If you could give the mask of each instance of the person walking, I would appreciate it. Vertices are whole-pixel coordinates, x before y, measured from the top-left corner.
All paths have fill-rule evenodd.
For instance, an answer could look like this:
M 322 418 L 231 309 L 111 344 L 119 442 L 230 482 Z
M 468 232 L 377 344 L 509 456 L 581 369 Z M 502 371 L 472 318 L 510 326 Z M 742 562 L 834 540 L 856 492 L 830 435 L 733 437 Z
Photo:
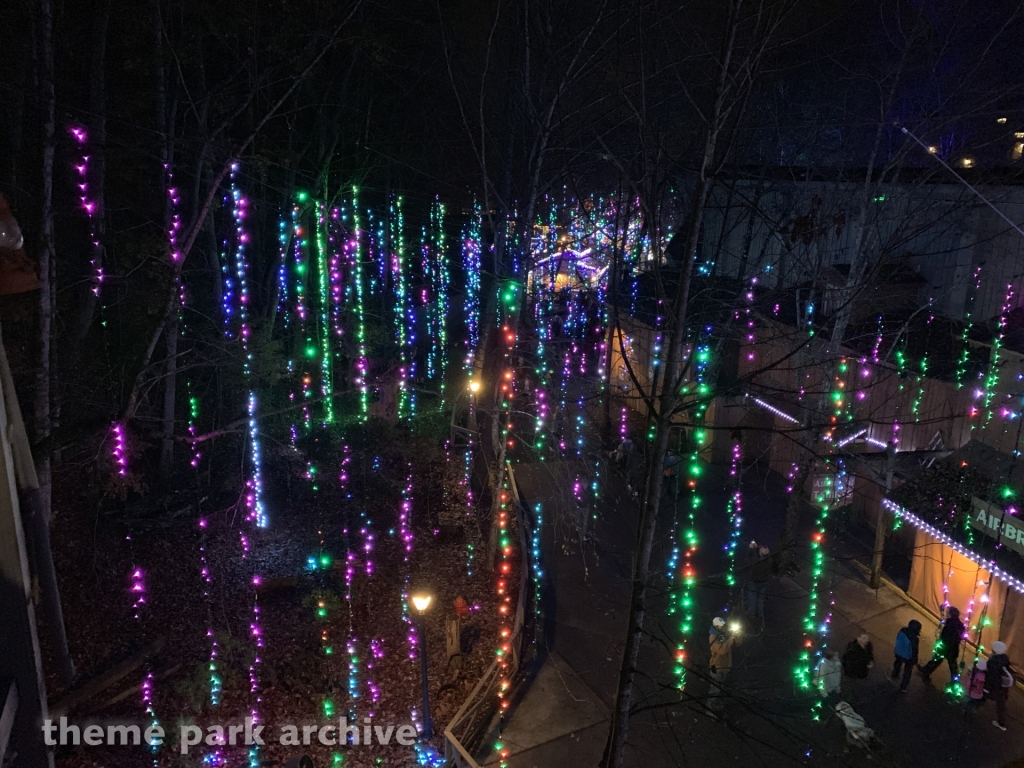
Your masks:
M 899 679 L 902 667 L 902 677 L 899 689 L 901 693 L 906 691 L 911 679 L 913 669 L 918 664 L 920 634 L 922 626 L 918 620 L 912 620 L 898 632 L 894 648 L 895 660 L 891 677 L 894 682 Z
M 1015 684 L 1014 673 L 1011 667 L 1010 660 L 1006 652 L 1008 647 L 1001 641 L 997 641 L 992 644 L 992 653 L 987 662 L 985 685 L 985 691 L 987 698 L 996 702 L 996 719 L 992 721 L 992 725 L 1006 732 L 1006 702 L 1008 698 L 1010 688 Z
M 964 633 L 964 626 L 959 617 L 959 610 L 951 605 L 947 610 L 947 616 L 942 625 L 939 640 L 936 644 L 932 659 L 923 667 L 918 668 L 925 681 L 930 681 L 930 676 L 941 664 L 944 659 L 949 667 L 952 683 L 959 679 L 958 661 L 960 646 Z
M 874 662 L 873 647 L 868 633 L 862 632 L 857 638 L 849 643 L 843 655 L 842 660 L 844 687 L 846 691 L 844 698 L 847 702 L 853 705 L 863 689 Z
M 841 697 L 841 686 L 843 667 L 841 658 L 838 649 L 825 649 L 824 656 L 815 671 L 814 682 L 826 701 L 831 704 Z
M 721 617 L 714 617 L 709 635 L 711 684 L 709 688 L 707 708 L 714 713 L 720 713 L 724 705 L 722 698 L 723 690 L 722 686 L 732 667 L 732 649 L 742 644 L 738 631 L 726 632 L 726 621 Z
M 985 691 L 987 675 L 987 661 L 984 659 L 979 659 L 975 664 L 971 671 L 967 688 L 968 700 L 966 709 L 968 713 L 972 713 L 985 702 Z
M 633 441 L 626 435 L 612 454 L 612 458 L 616 465 L 621 467 L 625 467 L 631 454 L 634 452 L 635 448 Z
M 747 599 L 746 604 L 747 611 L 751 616 L 764 619 L 765 599 L 768 583 L 772 575 L 773 564 L 768 547 L 761 545 L 757 551 L 757 559 L 751 564 L 749 582 L 746 595 Z
M 678 468 L 680 458 L 675 452 L 670 450 L 666 454 L 663 465 L 663 495 L 668 495 L 669 499 L 675 502 L 678 498 L 679 487 Z

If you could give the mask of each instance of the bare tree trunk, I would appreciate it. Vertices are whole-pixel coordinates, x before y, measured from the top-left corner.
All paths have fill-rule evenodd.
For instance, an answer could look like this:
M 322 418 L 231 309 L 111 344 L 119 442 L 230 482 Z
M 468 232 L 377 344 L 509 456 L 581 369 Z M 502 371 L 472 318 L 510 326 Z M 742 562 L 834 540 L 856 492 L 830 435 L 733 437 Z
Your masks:
M 601 762 L 602 768 L 621 768 L 624 760 L 639 652 L 642 642 L 650 575 L 650 558 L 655 536 L 662 486 L 662 469 L 667 452 L 672 419 L 678 405 L 683 374 L 686 369 L 684 354 L 686 344 L 690 289 L 694 261 L 711 184 L 709 173 L 714 166 L 719 138 L 725 125 L 727 85 L 735 46 L 742 0 L 731 2 L 715 87 L 715 98 L 709 115 L 686 229 L 685 246 L 680 278 L 671 311 L 672 325 L 661 367 L 664 371 L 659 390 L 657 380 L 652 384 L 651 399 L 658 402 L 655 439 L 646 474 L 636 550 L 634 557 L 629 617 L 615 703 L 612 712 L 608 738 Z M 650 200 L 649 210 L 656 210 L 655 201 Z M 653 230 L 650 242 L 656 243 L 657 239 Z
M 167 317 L 164 329 L 165 356 L 163 369 L 162 438 L 159 465 L 159 474 L 163 480 L 169 479 L 173 471 L 177 352 L 180 315 L 179 290 L 180 272 L 176 269 L 172 253 L 172 245 L 169 241 L 164 244 L 166 260 L 170 268 L 173 294 L 171 311 Z M 166 187 L 173 185 L 172 157 L 173 126 L 168 123 L 166 75 L 162 56 L 163 30 L 160 0 L 152 0 L 156 65 L 157 123 L 164 182 Z M 173 224 L 174 208 L 168 192 L 164 207 L 164 232 L 170 234 Z
M 43 95 L 42 222 L 41 230 L 40 277 L 39 362 L 36 374 L 36 389 L 34 401 L 35 436 L 37 443 L 49 437 L 52 429 L 51 392 L 52 327 L 55 295 L 55 241 L 53 199 L 53 176 L 56 136 L 52 8 L 50 0 L 40 0 L 40 83 Z M 35 544 L 37 569 L 43 574 L 44 598 L 51 627 L 58 650 L 60 675 L 64 684 L 70 684 L 74 677 L 74 666 L 69 654 L 59 594 L 57 588 L 47 530 L 52 516 L 52 469 L 50 451 L 45 448 L 43 454 L 36 459 L 39 488 L 36 498 L 38 505 L 32 512 L 38 518 L 33 527 L 37 534 Z
M 179 256 L 173 270 L 173 282 L 159 321 L 154 329 L 141 359 L 138 371 L 132 385 L 122 418 L 126 420 L 133 418 L 139 405 L 139 396 L 155 350 L 168 325 L 172 313 L 176 312 L 178 307 L 178 282 L 185 263 L 213 207 L 217 191 L 230 172 L 234 161 L 230 159 L 223 164 L 215 175 L 195 219 L 185 228 L 179 242 Z M 349 12 L 334 30 L 330 38 L 296 77 L 285 91 L 268 109 L 256 123 L 244 140 L 238 145 L 236 155 L 243 153 L 258 137 L 267 123 L 271 120 L 299 86 L 327 54 L 341 40 L 341 34 L 360 6 L 358 0 L 352 4 Z M 153 3 L 158 6 L 158 0 Z
M 716 137 L 713 132 L 706 143 L 704 162 L 692 202 L 681 277 L 674 303 L 675 316 L 662 366 L 665 372 L 657 397 L 656 435 L 648 466 L 633 566 L 630 608 L 625 646 L 608 739 L 602 761 L 603 768 L 621 768 L 624 759 L 639 651 L 642 644 L 647 595 L 650 584 L 650 559 L 654 541 L 663 481 L 662 469 L 667 452 L 672 419 L 678 403 L 678 393 L 684 361 L 689 296 L 693 264 L 710 182 L 702 175 L 714 156 Z M 727 57 L 723 68 L 729 66 Z
M 813 460 L 806 448 L 801 447 L 801 457 L 796 470 L 789 495 L 784 523 L 779 542 L 780 562 L 780 570 L 785 571 L 785 566 L 792 561 L 792 548 L 796 540 L 795 534 L 800 515 L 800 508 L 807 482 L 811 474 L 811 469 Z

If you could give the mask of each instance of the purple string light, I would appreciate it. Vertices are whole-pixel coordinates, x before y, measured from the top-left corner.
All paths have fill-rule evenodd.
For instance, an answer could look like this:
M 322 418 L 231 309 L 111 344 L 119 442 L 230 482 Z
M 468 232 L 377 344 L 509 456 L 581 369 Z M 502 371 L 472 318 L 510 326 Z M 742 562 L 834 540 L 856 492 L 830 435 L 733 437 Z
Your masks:
M 112 431 L 114 436 L 112 455 L 118 474 L 123 477 L 127 475 L 127 466 L 125 432 L 125 426 L 119 423 L 115 423 L 112 427 Z
M 82 153 L 79 163 L 74 166 L 78 176 L 78 184 L 79 198 L 82 208 L 86 214 L 89 226 L 89 237 L 95 249 L 100 245 L 95 228 L 95 218 L 98 208 L 98 203 L 89 199 L 88 186 L 88 173 L 90 157 L 85 151 L 88 139 L 87 133 L 83 127 L 73 126 L 68 129 L 81 149 Z M 98 266 L 95 257 L 89 260 L 92 270 L 91 280 L 92 284 L 91 291 L 96 297 L 100 295 L 103 273 L 102 267 Z

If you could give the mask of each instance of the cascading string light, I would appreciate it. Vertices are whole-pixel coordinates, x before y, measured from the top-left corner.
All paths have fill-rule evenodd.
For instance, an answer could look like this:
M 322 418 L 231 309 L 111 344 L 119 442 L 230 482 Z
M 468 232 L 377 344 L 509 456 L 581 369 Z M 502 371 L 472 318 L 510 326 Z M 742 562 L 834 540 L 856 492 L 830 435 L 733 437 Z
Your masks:
M 1000 354 L 1007 329 L 1008 317 L 1013 308 L 1013 302 L 1014 292 L 1013 283 L 1008 283 L 1006 287 L 1006 294 L 998 322 L 997 331 L 992 343 L 992 352 L 988 371 L 984 380 L 985 397 L 984 395 L 985 422 L 984 426 L 988 426 L 993 414 L 992 404 L 997 390 L 1001 365 Z
M 206 531 L 208 527 L 208 522 L 205 518 L 201 518 L 198 524 L 201 534 L 199 551 L 201 568 L 200 573 L 203 584 L 203 597 L 207 604 L 208 624 L 206 635 L 210 645 L 210 650 L 208 666 L 209 678 L 209 701 L 211 706 L 219 706 L 223 683 L 218 666 L 219 647 L 213 627 L 212 612 L 212 597 L 211 593 L 212 581 L 211 573 L 206 551 Z
M 253 354 L 250 346 L 251 330 L 248 311 L 250 296 L 248 281 L 249 264 L 248 259 L 249 236 L 245 228 L 249 202 L 242 193 L 237 181 L 239 166 L 235 162 L 231 168 L 231 195 L 233 203 L 232 215 L 235 225 L 234 262 L 239 292 L 239 334 L 243 355 L 243 375 L 248 383 L 249 391 L 247 403 L 247 421 L 250 452 L 250 474 L 246 484 L 246 504 L 249 518 L 259 528 L 266 528 L 268 521 L 263 499 L 263 488 L 259 434 L 257 422 L 257 401 L 252 371 Z
M 499 666 L 499 681 L 497 691 L 499 706 L 498 740 L 494 746 L 499 755 L 499 766 L 507 768 L 509 752 L 502 736 L 504 725 L 505 713 L 510 704 L 508 694 L 511 688 L 511 681 L 509 677 L 509 659 L 512 654 L 511 646 L 513 613 L 511 609 L 511 596 L 507 580 L 511 570 L 510 558 L 512 553 L 512 546 L 508 528 L 508 506 L 510 495 L 507 470 L 503 474 L 502 488 L 499 499 L 498 538 L 498 550 L 501 557 L 496 589 L 499 598 L 500 642 L 496 654 Z
M 81 153 L 79 162 L 74 166 L 78 176 L 77 186 L 79 193 L 79 200 L 87 218 L 89 230 L 89 239 L 95 252 L 90 259 L 91 273 L 90 277 L 91 285 L 90 290 L 95 296 L 100 297 L 104 277 L 102 266 L 97 264 L 95 251 L 101 247 L 98 235 L 96 231 L 96 220 L 99 204 L 89 198 L 88 175 L 90 156 L 86 153 L 88 138 L 85 128 L 80 126 L 70 126 L 69 131 L 79 146 Z
M 115 423 L 111 429 L 113 436 L 113 445 L 111 454 L 118 476 L 126 477 L 128 473 L 126 446 L 126 426 L 120 423 Z
M 300 190 L 296 195 L 297 204 L 293 208 L 293 236 L 294 292 L 295 314 L 298 320 L 295 338 L 299 346 L 299 350 L 294 350 L 288 364 L 290 374 L 299 375 L 300 393 L 290 395 L 293 402 L 296 397 L 301 397 L 303 424 L 306 431 L 312 429 L 312 415 L 308 401 L 312 398 L 312 379 L 306 363 L 310 348 L 308 336 L 308 328 L 310 321 L 306 291 L 309 269 L 307 230 L 303 224 L 301 204 L 308 202 L 308 194 Z M 292 431 L 292 444 L 294 448 L 298 438 L 298 429 L 293 424 Z
M 850 365 L 848 359 L 840 358 L 837 365 L 830 397 L 833 409 L 829 419 L 829 428 L 825 436 L 829 444 L 825 463 L 824 488 L 816 498 L 820 511 L 810 545 L 812 565 L 811 587 L 808 611 L 803 622 L 803 646 L 797 673 L 798 683 L 803 690 L 813 685 L 813 671 L 821 663 L 828 640 L 835 600 L 830 592 L 827 599 L 827 607 L 821 609 L 821 580 L 825 564 L 825 546 L 826 528 L 830 513 L 847 491 L 846 474 L 843 458 L 833 458 L 832 453 L 836 448 L 836 431 L 842 419 L 848 421 L 852 418 L 847 383 Z M 817 696 L 812 706 L 812 718 L 819 720 L 823 711 L 823 700 Z
M 693 629 L 694 617 L 694 604 L 693 591 L 696 585 L 696 570 L 694 560 L 699 544 L 695 515 L 703 502 L 698 492 L 698 483 L 702 473 L 700 453 L 706 441 L 704 421 L 710 399 L 710 388 L 705 381 L 710 362 L 710 347 L 698 339 L 692 344 L 689 354 L 697 359 L 694 371 L 696 402 L 693 412 L 693 448 L 690 454 L 687 469 L 687 491 L 689 498 L 685 527 L 682 532 L 682 540 L 679 544 L 683 561 L 678 578 L 678 609 L 681 614 L 678 640 L 675 656 L 675 670 L 678 691 L 685 690 L 687 679 L 687 645 Z M 680 489 L 674 488 L 676 495 Z
M 358 357 L 356 366 L 357 376 L 356 380 L 360 391 L 360 415 L 362 423 L 367 420 L 369 413 L 368 384 L 369 366 L 366 349 L 366 322 L 365 297 L 367 290 L 365 283 L 363 263 L 362 234 L 358 209 L 358 187 L 352 186 L 352 230 L 351 237 L 346 245 L 346 251 L 350 266 L 350 270 L 355 287 L 356 309 L 356 338 L 358 349 Z
M 426 377 L 432 381 L 436 376 L 439 366 L 439 333 L 438 329 L 439 319 L 438 307 L 435 300 L 439 280 L 436 274 L 433 256 L 433 238 L 432 227 L 423 226 L 421 232 L 420 250 L 421 254 L 421 269 L 422 283 L 420 290 L 419 302 L 424 310 L 426 330 L 429 345 L 426 356 Z
M 399 397 L 398 410 L 399 418 L 408 418 L 413 414 L 414 408 L 409 383 L 412 373 L 412 367 L 408 355 L 413 342 L 409 336 L 409 314 L 411 310 L 409 299 L 405 253 L 404 220 L 401 196 L 394 196 L 390 202 L 389 219 L 390 258 L 394 299 L 392 312 L 395 336 L 399 351 Z
M 245 483 L 244 499 L 246 510 L 245 521 L 258 530 L 267 527 L 268 519 L 264 505 L 258 430 L 257 425 L 257 404 L 252 367 L 253 355 L 250 347 L 251 329 L 249 324 L 248 249 L 250 239 L 245 227 L 249 203 L 238 185 L 239 164 L 232 163 L 230 178 L 230 191 L 234 229 L 234 265 L 238 291 L 238 335 L 243 353 L 243 376 L 249 388 L 247 403 L 247 434 L 250 450 L 248 476 Z M 262 699 L 259 671 L 263 661 L 264 642 L 258 594 L 262 581 L 258 573 L 254 572 L 248 581 L 252 596 L 252 609 L 249 621 L 249 637 L 253 647 L 253 653 L 248 669 L 250 704 L 249 714 L 254 724 L 260 724 Z M 240 529 L 239 536 L 243 560 L 250 560 L 253 543 L 245 531 Z M 252 744 L 247 755 L 249 768 L 256 768 L 261 764 L 259 744 Z
M 736 557 L 742 534 L 742 494 L 741 483 L 742 461 L 742 443 L 739 439 L 732 443 L 729 476 L 734 489 L 728 500 L 726 509 L 730 525 L 730 537 L 725 547 L 728 564 L 726 581 L 730 589 L 734 589 L 737 583 L 736 574 Z
M 206 518 L 200 518 L 198 525 L 200 532 L 200 576 L 203 583 L 203 597 L 207 610 L 207 627 L 205 635 L 209 646 L 209 653 L 207 665 L 209 695 L 208 700 L 210 706 L 219 707 L 223 686 L 219 663 L 220 648 L 213 625 L 213 600 L 211 592 L 212 580 L 206 547 L 206 532 L 209 524 Z M 203 757 L 203 763 L 212 767 L 225 765 L 226 761 L 221 746 L 217 747 Z
M 321 386 L 321 394 L 324 399 L 322 426 L 333 423 L 334 417 L 332 378 L 331 323 L 331 279 L 330 258 L 328 252 L 328 208 L 326 203 L 318 202 L 316 206 L 316 231 L 317 277 L 319 292 L 319 343 Z
M 926 351 L 922 356 L 919 362 L 919 371 L 917 375 L 917 390 L 911 408 L 911 414 L 915 423 L 919 423 L 920 419 L 920 410 L 926 394 L 926 384 L 929 359 Z M 925 345 L 925 350 L 930 349 L 930 343 L 932 323 L 936 317 L 930 311 L 927 322 L 927 335 Z M 928 301 L 929 306 L 933 303 L 930 297 Z
M 443 397 L 445 393 L 449 363 L 448 356 L 448 331 L 449 327 L 451 270 L 446 241 L 445 227 L 446 207 L 436 198 L 431 210 L 432 230 L 434 234 L 434 251 L 436 255 L 437 273 L 437 286 L 435 294 L 437 303 L 438 319 L 437 328 L 440 341 L 440 367 L 439 371 L 440 391 Z
M 964 386 L 970 350 L 969 338 L 973 325 L 973 316 L 976 299 L 981 287 L 981 275 L 982 265 L 977 265 L 975 269 L 965 305 L 964 324 L 960 340 L 961 346 L 961 351 L 958 359 L 955 379 L 958 390 Z
M 480 340 L 481 283 L 482 223 L 482 211 L 479 203 L 474 203 L 471 216 L 464 232 L 462 246 L 463 267 L 466 285 L 464 297 L 464 310 L 467 328 L 467 336 L 465 341 L 467 352 L 464 364 L 467 371 L 472 374 Z
M 129 592 L 132 598 L 132 609 L 133 617 L 136 622 L 141 622 L 143 608 L 147 605 L 145 577 L 142 569 L 136 565 L 131 568 Z M 147 663 L 145 676 L 140 686 L 141 700 L 143 707 L 151 728 L 159 727 L 159 721 L 156 715 L 153 696 L 154 674 L 151 665 Z M 152 758 L 152 763 L 155 768 L 160 763 L 157 756 L 159 749 L 159 745 L 154 743 L 147 746 Z M 130 534 L 126 539 L 131 542 Z

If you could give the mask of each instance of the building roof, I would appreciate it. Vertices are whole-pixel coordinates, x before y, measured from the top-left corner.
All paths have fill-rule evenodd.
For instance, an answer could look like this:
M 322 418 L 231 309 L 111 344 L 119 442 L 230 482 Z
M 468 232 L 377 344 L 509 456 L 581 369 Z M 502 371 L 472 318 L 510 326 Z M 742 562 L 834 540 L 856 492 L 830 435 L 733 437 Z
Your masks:
M 990 503 L 995 510 L 1004 510 L 1007 521 L 1020 516 L 1020 528 L 1024 528 L 1024 504 L 1024 458 L 1003 453 L 978 441 L 972 440 L 965 445 L 913 474 L 900 486 L 887 494 L 888 501 L 907 512 L 906 521 L 933 534 L 937 532 L 959 546 L 976 555 L 979 561 L 992 561 L 1018 579 L 1024 579 L 1024 557 L 994 538 L 983 534 L 971 526 L 970 517 L 975 514 L 976 499 Z

